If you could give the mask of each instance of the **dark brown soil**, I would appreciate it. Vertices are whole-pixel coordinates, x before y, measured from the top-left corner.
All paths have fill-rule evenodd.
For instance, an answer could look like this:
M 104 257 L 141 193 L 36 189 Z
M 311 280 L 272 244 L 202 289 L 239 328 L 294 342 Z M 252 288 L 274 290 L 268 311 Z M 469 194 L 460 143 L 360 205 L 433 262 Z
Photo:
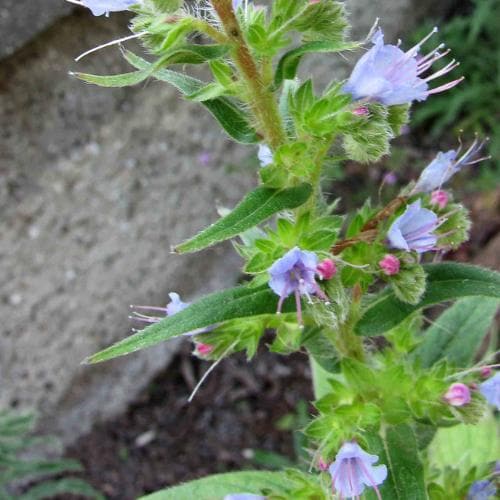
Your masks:
M 184 481 L 219 472 L 256 467 L 249 457 L 252 449 L 263 449 L 294 458 L 291 432 L 280 431 L 276 425 L 280 418 L 294 411 L 299 400 L 309 401 L 312 397 L 310 372 L 306 356 L 297 354 L 287 357 L 271 354 L 264 349 L 249 364 L 243 356 L 237 355 L 223 361 L 209 377 L 191 404 L 187 399 L 194 385 L 210 364 L 192 358 L 187 344 L 166 371 L 157 377 L 125 414 L 111 422 L 97 426 L 91 433 L 83 437 L 68 451 L 67 456 L 80 460 L 85 468 L 84 478 L 111 499 L 127 500 Z

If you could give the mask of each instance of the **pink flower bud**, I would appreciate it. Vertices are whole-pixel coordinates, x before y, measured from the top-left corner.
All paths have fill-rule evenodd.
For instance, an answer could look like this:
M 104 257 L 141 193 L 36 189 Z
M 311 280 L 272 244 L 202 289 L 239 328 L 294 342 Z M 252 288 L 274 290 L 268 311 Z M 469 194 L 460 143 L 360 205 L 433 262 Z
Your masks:
M 321 457 L 319 457 L 317 464 L 318 469 L 323 472 L 328 470 L 328 465 L 325 460 Z
M 492 371 L 491 367 L 487 366 L 481 368 L 480 374 L 482 378 L 488 378 L 492 375 Z
M 471 397 L 470 390 L 465 384 L 461 383 L 453 383 L 448 389 L 443 398 L 449 404 L 457 407 L 466 405 L 471 402 Z
M 441 190 L 437 190 L 432 192 L 431 197 L 431 204 L 440 206 L 438 207 L 442 209 L 447 205 L 449 199 L 448 195 L 445 191 Z
M 379 263 L 380 267 L 385 274 L 389 276 L 394 275 L 398 273 L 400 269 L 400 263 L 399 259 L 395 256 L 391 254 L 387 254 Z
M 325 259 L 317 265 L 316 270 L 321 280 L 328 280 L 332 278 L 336 274 L 337 270 L 336 265 L 334 261 L 330 259 Z
M 214 349 L 214 346 L 212 345 L 201 343 L 197 343 L 196 348 L 196 354 L 197 354 L 201 356 L 206 356 L 210 354 Z
M 368 116 L 369 114 L 369 109 L 365 106 L 359 106 L 353 110 L 353 114 L 357 116 Z

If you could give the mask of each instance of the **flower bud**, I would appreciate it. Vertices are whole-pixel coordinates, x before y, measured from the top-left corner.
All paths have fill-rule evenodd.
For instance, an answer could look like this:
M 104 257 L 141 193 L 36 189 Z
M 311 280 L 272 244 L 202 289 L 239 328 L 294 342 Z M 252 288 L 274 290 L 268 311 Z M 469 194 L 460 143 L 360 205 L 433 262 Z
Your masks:
M 328 280 L 332 278 L 336 274 L 337 270 L 336 265 L 334 261 L 330 259 L 325 259 L 317 265 L 316 270 L 321 280 Z
M 453 383 L 448 389 L 444 396 L 444 400 L 450 405 L 459 407 L 466 405 L 471 402 L 471 397 L 470 390 L 465 384 L 461 383 Z
M 481 368 L 480 375 L 483 378 L 488 378 L 492 375 L 492 371 L 491 367 L 487 366 Z
M 213 345 L 201 343 L 197 343 L 195 353 L 200 356 L 204 357 L 209 355 L 214 349 Z
M 387 254 L 379 263 L 379 265 L 385 275 L 390 276 L 394 275 L 398 273 L 400 269 L 400 263 L 399 259 L 395 256 L 391 254 Z
M 449 199 L 448 195 L 445 191 L 441 190 L 437 190 L 432 192 L 431 197 L 431 204 L 436 205 L 440 208 L 443 209 L 447 204 Z
M 368 107 L 364 106 L 359 106 L 353 110 L 353 114 L 357 116 L 369 116 L 369 111 Z

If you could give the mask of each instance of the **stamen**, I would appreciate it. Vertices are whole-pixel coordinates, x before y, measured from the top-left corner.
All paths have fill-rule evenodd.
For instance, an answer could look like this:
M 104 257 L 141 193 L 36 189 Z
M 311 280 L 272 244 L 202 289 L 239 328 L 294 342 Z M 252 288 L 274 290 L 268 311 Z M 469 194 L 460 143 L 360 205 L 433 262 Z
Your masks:
M 297 312 L 297 316 L 298 322 L 301 328 L 303 328 L 303 321 L 302 310 L 300 294 L 298 290 L 295 290 L 295 295 Z
M 460 65 L 460 63 L 455 61 L 456 60 L 453 60 L 449 63 L 445 66 L 445 67 L 429 76 L 424 81 L 428 82 L 440 77 L 450 72 Z
M 447 50 L 441 53 L 437 53 L 433 58 L 425 62 L 420 61 L 420 62 L 417 68 L 417 75 L 421 74 L 428 70 L 435 62 L 449 54 L 452 50 L 448 49 Z
M 368 470 L 365 466 L 362 460 L 361 459 L 358 463 L 366 476 L 370 482 L 371 487 L 375 490 L 378 500 L 382 500 L 382 498 L 379 490 L 375 481 Z
M 147 310 L 165 312 L 166 314 L 166 308 L 150 306 L 144 306 L 130 305 L 130 308 L 134 309 L 143 310 Z
M 434 27 L 429 34 L 425 36 L 422 40 L 406 52 L 407 57 L 413 57 L 418 51 L 423 44 L 436 33 L 438 32 L 438 27 Z
M 418 63 L 419 67 L 421 65 L 429 59 L 437 52 L 446 46 L 445 45 L 444 43 L 441 43 L 434 49 L 420 59 L 419 59 Z M 449 48 L 446 53 L 447 53 L 451 50 Z
M 111 41 L 96 47 L 85 52 L 80 55 L 75 59 L 75 63 L 79 61 L 88 55 L 104 48 L 118 44 L 133 39 L 138 38 L 148 33 L 145 31 L 137 34 L 132 35 Z M 77 2 L 72 2 L 75 3 Z
M 438 87 L 430 90 L 428 93 L 429 95 L 439 93 L 450 89 L 454 87 L 463 81 L 466 78 L 463 76 L 453 81 Z

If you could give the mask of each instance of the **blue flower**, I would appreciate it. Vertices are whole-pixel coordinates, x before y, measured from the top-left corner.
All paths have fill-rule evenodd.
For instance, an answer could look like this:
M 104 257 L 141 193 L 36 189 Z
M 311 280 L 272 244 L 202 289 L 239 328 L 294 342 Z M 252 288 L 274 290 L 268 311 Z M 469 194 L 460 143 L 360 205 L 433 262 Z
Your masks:
M 337 455 L 334 462 L 330 465 L 329 469 L 332 479 L 332 485 L 334 492 L 338 492 L 341 498 L 351 498 L 358 497 L 362 494 L 366 487 L 370 487 L 374 488 L 378 498 L 381 498 L 380 493 L 377 486 L 385 480 L 387 476 L 387 467 L 384 465 L 373 466 L 379 460 L 379 456 L 367 454 L 357 443 L 349 442 L 342 446 Z
M 114 12 L 128 10 L 128 8 L 135 4 L 141 3 L 141 0 L 73 0 L 69 0 L 75 3 L 81 5 L 90 9 L 95 16 L 99 16 L 104 14 L 108 17 L 110 12 Z
M 258 158 L 260 162 L 260 167 L 265 167 L 273 163 L 274 160 L 272 151 L 271 150 L 267 145 L 261 144 L 259 146 L 258 154 Z
M 274 292 L 280 297 L 278 304 L 278 313 L 281 312 L 282 305 L 284 300 L 293 293 L 296 299 L 297 311 L 299 322 L 302 326 L 302 316 L 301 301 L 300 296 L 305 295 L 311 301 L 310 295 L 315 294 L 327 301 L 329 300 L 315 281 L 315 275 L 318 262 L 318 258 L 313 252 L 303 251 L 297 247 L 289 251 L 281 258 L 276 261 L 269 269 L 270 278 L 269 285 Z
M 429 89 L 429 81 L 444 75 L 453 70 L 458 64 L 454 60 L 442 69 L 426 78 L 420 76 L 430 68 L 435 61 L 446 55 L 449 51 L 440 52 L 444 45 L 441 45 L 424 57 L 417 58 L 419 50 L 425 41 L 436 32 L 436 27 L 431 33 L 409 51 L 403 52 L 399 46 L 384 44 L 384 37 L 381 28 L 376 32 L 372 39 L 374 45 L 357 63 L 348 81 L 343 87 L 343 91 L 352 95 L 355 100 L 364 99 L 375 101 L 388 105 L 408 104 L 415 100 L 424 102 L 430 94 L 441 92 L 457 85 L 463 78 L 458 79 L 433 89 Z
M 445 153 L 441 152 L 435 158 L 422 172 L 413 191 L 415 193 L 421 192 L 428 193 L 440 188 L 446 182 L 464 166 L 471 165 L 481 161 L 486 158 L 476 158 L 477 154 L 481 151 L 487 141 L 480 142 L 477 138 L 465 153 L 458 159 L 456 159 L 459 154 L 460 150 L 451 150 Z
M 486 480 L 481 480 L 473 483 L 468 492 L 467 496 L 467 500 L 489 500 L 495 497 L 497 489 L 495 485 L 491 482 Z
M 500 372 L 497 372 L 495 375 L 484 382 L 480 384 L 480 391 L 490 405 L 495 406 L 500 411 Z
M 405 212 L 394 221 L 389 230 L 387 236 L 391 247 L 407 251 L 414 251 L 421 253 L 434 249 L 437 242 L 437 236 L 432 232 L 438 227 L 439 223 L 438 216 L 432 211 L 421 207 L 421 201 L 418 200 L 408 206 Z

